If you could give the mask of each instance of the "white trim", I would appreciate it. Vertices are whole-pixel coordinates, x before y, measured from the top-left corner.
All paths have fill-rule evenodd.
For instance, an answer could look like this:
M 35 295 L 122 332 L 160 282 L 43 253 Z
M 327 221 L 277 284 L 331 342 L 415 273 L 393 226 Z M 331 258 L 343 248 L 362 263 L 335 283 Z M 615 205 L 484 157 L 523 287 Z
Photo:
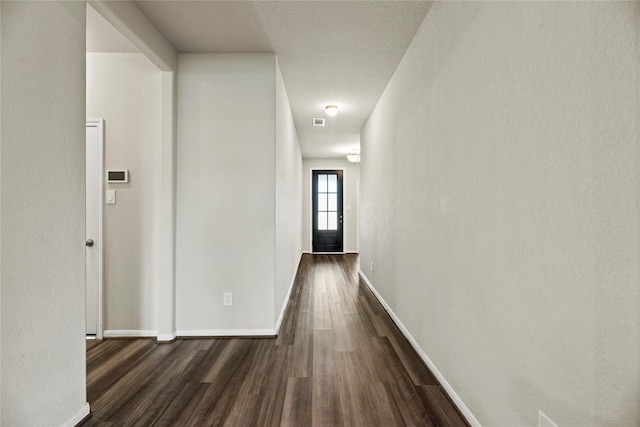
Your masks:
M 282 308 L 278 319 L 276 323 L 275 329 L 276 335 L 279 334 L 280 329 L 289 301 L 292 290 L 295 283 L 295 280 L 297 276 L 301 262 L 302 256 L 300 256 L 296 269 L 291 280 L 287 294 L 284 300 Z
M 75 414 L 60 426 L 63 427 L 74 427 L 87 417 L 90 413 L 90 406 L 88 402 L 85 402 L 82 408 Z
M 359 252 L 357 251 L 346 251 L 345 254 L 359 254 Z
M 559 426 L 555 423 L 547 416 L 541 411 L 539 409 L 538 418 L 538 427 L 557 427 Z
M 176 178 L 176 101 L 177 73 L 161 71 L 161 110 L 162 120 L 160 144 L 160 168 L 161 178 L 159 184 L 160 195 L 157 214 L 160 219 L 159 222 L 156 259 L 156 266 L 157 298 L 158 328 L 160 332 L 157 338 L 159 342 L 171 341 L 170 336 L 176 337 L 176 288 L 175 284 L 176 272 L 175 232 L 176 208 L 175 188 Z
M 356 184 L 356 221 L 357 225 L 356 234 L 356 253 L 360 253 L 360 228 L 361 220 L 360 215 L 361 193 L 360 180 L 358 180 Z
M 366 276 L 362 270 L 358 270 L 360 276 L 388 313 L 396 325 L 411 344 L 414 349 L 436 377 L 440 384 L 446 391 L 450 397 L 469 423 L 473 426 L 482 426 L 472 413 L 435 365 L 429 358 L 421 347 L 393 311 Z
M 180 330 L 176 331 L 178 337 L 239 337 L 246 336 L 250 337 L 254 336 L 267 337 L 275 337 L 277 332 L 273 329 L 223 329 L 217 330 Z
M 154 338 L 158 336 L 158 330 L 104 330 L 104 338 L 128 338 L 135 337 Z
M 177 334 L 174 332 L 170 334 L 158 334 L 157 337 L 157 341 L 160 342 L 170 342 L 174 341 L 177 337 Z
M 346 245 L 345 239 L 346 231 L 345 233 L 346 226 L 344 208 L 344 196 L 346 184 L 346 179 L 347 171 L 345 167 L 310 167 L 309 170 L 310 175 L 309 180 L 309 197 L 310 211 L 309 220 L 310 230 L 309 228 L 310 235 L 310 239 L 309 241 L 310 245 L 308 253 L 317 254 L 329 254 L 322 252 L 313 252 L 313 200 L 314 196 L 313 191 L 313 170 L 325 170 L 329 171 L 334 170 L 340 170 L 343 172 L 342 193 L 343 212 L 342 235 L 342 241 L 343 251 Z M 345 252 L 330 252 L 334 254 L 344 254 Z
M 86 119 L 85 127 L 97 127 L 99 135 L 98 142 L 98 174 L 100 182 L 99 190 L 98 227 L 97 247 L 98 255 L 98 301 L 96 339 L 103 339 L 103 277 L 104 273 L 103 266 L 104 249 L 103 240 L 103 229 L 104 189 L 104 119 Z

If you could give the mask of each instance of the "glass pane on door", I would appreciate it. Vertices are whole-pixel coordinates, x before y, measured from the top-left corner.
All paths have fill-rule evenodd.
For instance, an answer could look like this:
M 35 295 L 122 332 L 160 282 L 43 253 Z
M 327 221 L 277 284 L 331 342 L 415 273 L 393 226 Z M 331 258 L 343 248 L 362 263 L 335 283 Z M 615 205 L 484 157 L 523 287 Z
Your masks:
M 332 193 L 336 193 L 337 191 L 337 175 L 335 174 L 330 174 L 332 175 L 328 175 L 328 192 Z
M 330 230 L 337 230 L 338 223 L 337 216 L 337 212 L 329 212 L 328 215 L 328 225 L 327 229 Z
M 327 230 L 327 212 L 318 212 L 318 230 Z
M 337 211 L 337 194 L 333 193 L 334 194 L 328 194 L 328 208 L 325 210 L 330 211 Z
M 325 194 L 318 194 L 318 211 L 323 211 L 325 212 L 329 210 L 328 207 L 327 196 L 326 192 Z
M 318 193 L 326 193 L 327 191 L 327 175 L 318 175 Z

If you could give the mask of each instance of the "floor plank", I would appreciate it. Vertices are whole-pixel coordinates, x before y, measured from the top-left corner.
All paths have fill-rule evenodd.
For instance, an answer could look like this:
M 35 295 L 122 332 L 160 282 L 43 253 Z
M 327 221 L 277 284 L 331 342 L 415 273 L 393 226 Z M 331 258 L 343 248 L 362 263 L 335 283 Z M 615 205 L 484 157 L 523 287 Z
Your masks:
M 467 426 L 466 422 L 383 308 L 357 275 L 358 255 L 306 255 L 302 258 L 279 336 L 274 339 L 228 338 L 212 339 L 179 339 L 170 344 L 158 344 L 151 339 L 103 340 L 87 340 L 87 392 L 93 415 L 83 426 L 139 425 L 147 426 Z

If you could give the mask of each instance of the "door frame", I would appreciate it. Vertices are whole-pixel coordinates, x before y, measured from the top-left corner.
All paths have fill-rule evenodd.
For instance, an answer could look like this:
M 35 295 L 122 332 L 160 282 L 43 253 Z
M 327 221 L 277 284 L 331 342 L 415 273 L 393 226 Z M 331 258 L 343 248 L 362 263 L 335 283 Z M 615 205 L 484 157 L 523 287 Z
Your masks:
M 103 277 L 104 273 L 103 266 L 103 220 L 104 198 L 104 182 L 105 178 L 104 161 L 104 119 L 86 119 L 86 127 L 96 127 L 98 130 L 98 172 L 100 193 L 98 196 L 99 203 L 98 210 L 98 231 L 97 242 L 94 247 L 98 252 L 98 283 L 97 322 L 96 339 L 103 339 Z M 85 194 L 85 216 L 86 214 L 86 192 Z M 86 154 L 85 156 L 85 174 L 86 172 Z M 86 289 L 86 275 L 85 277 L 85 291 Z M 85 304 L 85 318 L 86 316 L 86 302 Z M 85 258 L 85 266 L 86 264 L 86 256 Z
M 309 252 L 313 254 L 346 254 L 345 248 L 346 244 L 345 239 L 347 225 L 346 216 L 343 209 L 342 238 L 342 252 L 313 252 L 313 214 L 314 216 L 313 207 L 313 199 L 314 195 L 313 190 L 313 172 L 317 170 L 331 170 L 342 171 L 342 193 L 343 205 L 344 207 L 345 191 L 347 179 L 345 167 L 337 167 L 329 166 L 327 167 L 311 167 L 309 170 L 309 209 L 310 213 L 309 218 L 309 237 L 310 235 L 309 242 L 310 243 Z

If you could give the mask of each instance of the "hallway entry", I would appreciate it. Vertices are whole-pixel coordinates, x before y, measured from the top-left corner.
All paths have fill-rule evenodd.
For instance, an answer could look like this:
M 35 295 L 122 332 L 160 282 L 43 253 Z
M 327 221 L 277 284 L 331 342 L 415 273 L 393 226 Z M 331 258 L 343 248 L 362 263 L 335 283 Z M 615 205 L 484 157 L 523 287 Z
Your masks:
M 312 170 L 312 228 L 312 251 L 315 253 L 334 252 L 343 252 L 343 170 Z
M 357 273 L 359 262 L 357 255 L 317 255 L 305 254 L 302 259 L 279 335 L 272 339 L 238 338 L 201 339 L 178 339 L 172 344 L 158 344 L 155 339 L 87 340 L 87 396 L 93 415 L 82 427 L 114 425 L 188 426 L 421 426 L 464 427 L 468 425 L 432 374 Z

